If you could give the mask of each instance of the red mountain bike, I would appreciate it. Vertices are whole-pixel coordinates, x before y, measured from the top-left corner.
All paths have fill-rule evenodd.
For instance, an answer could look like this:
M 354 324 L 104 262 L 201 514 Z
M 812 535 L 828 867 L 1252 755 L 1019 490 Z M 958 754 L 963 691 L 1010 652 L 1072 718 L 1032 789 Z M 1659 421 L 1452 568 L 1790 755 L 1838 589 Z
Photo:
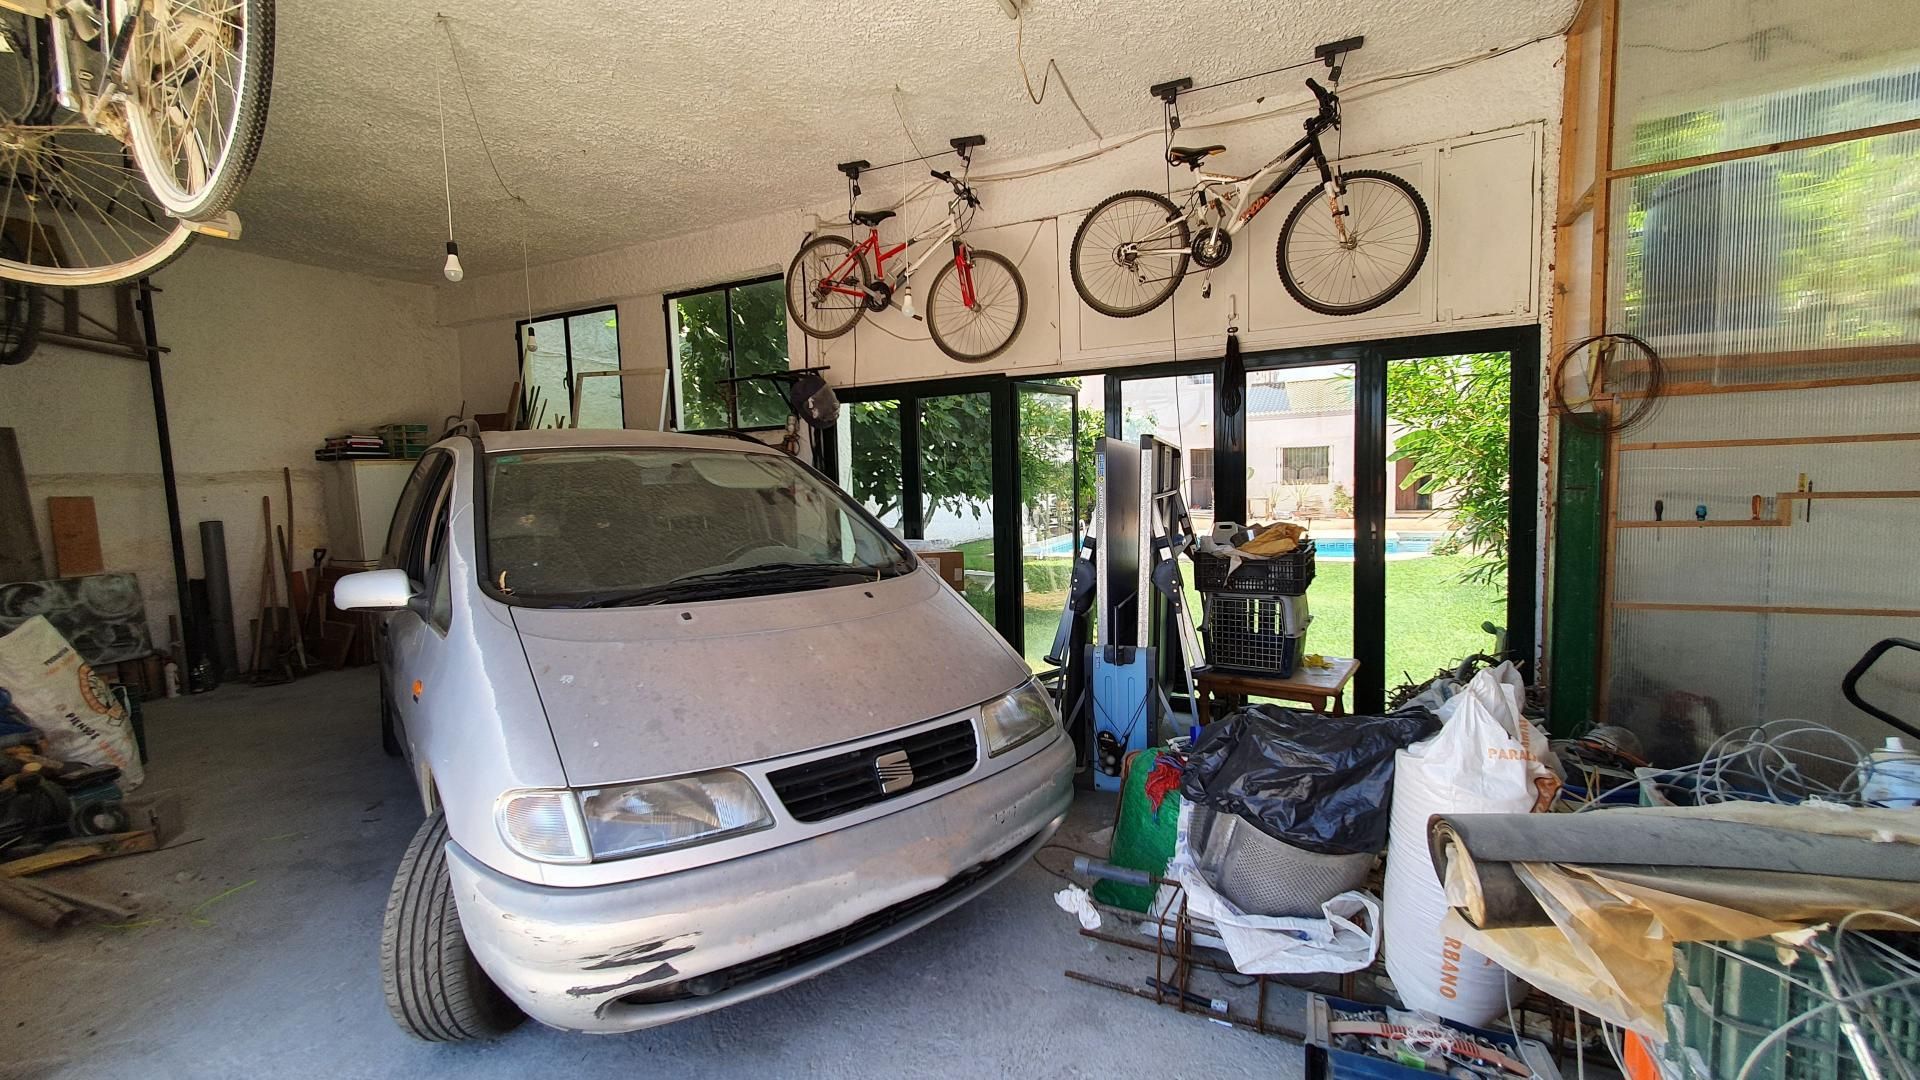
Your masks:
M 924 315 L 932 341 L 947 355 L 962 362 L 982 362 L 1002 353 L 1019 334 L 1026 312 L 1026 288 L 1014 264 L 1002 255 L 972 247 L 961 238 L 981 202 L 966 181 L 941 170 L 930 174 L 952 188 L 945 219 L 889 249 L 881 246 L 877 225 L 896 215 L 892 210 L 854 212 L 852 222 L 868 229 L 866 238 L 857 245 L 844 236 L 822 235 L 810 239 L 791 260 L 786 279 L 787 310 L 805 334 L 821 340 L 848 333 L 866 311 L 884 311 L 899 298 L 902 311 L 915 319 L 910 276 L 951 241 L 951 256 L 934 275 Z M 921 253 L 889 276 L 887 264 L 921 244 Z

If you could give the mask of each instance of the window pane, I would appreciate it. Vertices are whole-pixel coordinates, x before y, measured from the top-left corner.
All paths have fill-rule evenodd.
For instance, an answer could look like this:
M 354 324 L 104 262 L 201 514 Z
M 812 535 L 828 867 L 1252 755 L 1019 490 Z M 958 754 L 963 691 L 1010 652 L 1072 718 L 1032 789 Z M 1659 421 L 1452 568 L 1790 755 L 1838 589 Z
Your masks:
M 594 371 L 618 371 L 620 364 L 616 317 L 613 308 L 571 317 L 568 321 L 572 365 L 575 377 Z M 580 415 L 577 426 L 583 428 L 620 428 L 624 426 L 622 408 L 623 380 L 617 377 L 595 377 L 580 382 Z
M 1387 368 L 1388 514 L 1386 525 L 1385 684 L 1389 691 L 1406 682 L 1419 683 L 1474 652 L 1494 652 L 1496 640 L 1482 629 L 1482 623 L 1505 624 L 1511 370 L 1509 353 L 1395 360 Z M 1318 563 L 1324 580 L 1327 562 L 1323 553 Z
M 1247 514 L 1253 525 L 1289 520 L 1308 526 L 1317 543 L 1316 576 L 1308 594 L 1312 623 L 1304 644 L 1308 652 L 1337 657 L 1354 657 L 1354 550 L 1355 426 L 1351 364 L 1248 371 L 1246 392 Z M 1388 684 L 1396 682 L 1390 670 Z
M 898 400 L 847 403 L 843 412 L 844 422 L 837 426 L 842 441 L 839 447 L 839 482 L 842 488 L 851 493 L 877 518 L 898 534 L 902 521 L 902 487 L 901 420 Z
M 784 281 L 775 280 L 731 288 L 734 325 L 734 354 L 736 375 L 743 376 L 783 371 L 788 368 L 788 355 Z M 789 414 L 780 385 L 768 381 L 758 380 L 739 384 L 739 424 L 743 427 L 779 426 L 784 424 Z
M 676 299 L 672 303 L 679 429 L 698 430 L 730 426 L 723 386 L 719 381 L 729 376 L 725 290 L 715 290 Z
M 964 556 L 967 601 L 990 622 L 996 620 L 992 590 L 994 566 L 993 453 L 990 395 L 984 392 L 925 398 L 919 404 L 924 537 L 936 548 L 959 550 Z
M 532 410 L 526 426 L 546 428 L 566 426 L 570 413 L 570 393 L 566 383 L 567 367 L 565 328 L 561 319 L 545 319 L 532 322 L 530 335 L 523 331 L 522 342 L 524 353 L 524 382 Z M 537 401 L 532 397 L 537 390 Z

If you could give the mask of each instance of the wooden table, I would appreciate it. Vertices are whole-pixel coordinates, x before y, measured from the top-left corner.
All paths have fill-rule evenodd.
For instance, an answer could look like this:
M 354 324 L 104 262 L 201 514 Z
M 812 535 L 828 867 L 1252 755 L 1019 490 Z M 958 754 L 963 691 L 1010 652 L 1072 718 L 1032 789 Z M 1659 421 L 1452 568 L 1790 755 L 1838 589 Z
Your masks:
M 1313 712 L 1345 717 L 1344 690 L 1359 666 L 1357 659 L 1326 657 L 1331 667 L 1313 670 L 1300 665 L 1293 676 L 1285 678 L 1228 672 L 1203 671 L 1195 675 L 1197 694 L 1196 715 L 1211 720 L 1211 697 L 1266 697 L 1306 704 Z

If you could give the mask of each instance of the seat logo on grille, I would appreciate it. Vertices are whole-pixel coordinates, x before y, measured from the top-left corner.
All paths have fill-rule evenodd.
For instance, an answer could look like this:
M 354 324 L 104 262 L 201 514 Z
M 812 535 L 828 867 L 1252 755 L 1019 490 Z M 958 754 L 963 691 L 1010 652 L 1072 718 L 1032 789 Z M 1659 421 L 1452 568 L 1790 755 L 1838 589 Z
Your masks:
M 874 759 L 873 768 L 883 794 L 891 794 L 910 788 L 914 782 L 914 776 L 908 756 L 904 749 L 897 749 L 879 755 Z

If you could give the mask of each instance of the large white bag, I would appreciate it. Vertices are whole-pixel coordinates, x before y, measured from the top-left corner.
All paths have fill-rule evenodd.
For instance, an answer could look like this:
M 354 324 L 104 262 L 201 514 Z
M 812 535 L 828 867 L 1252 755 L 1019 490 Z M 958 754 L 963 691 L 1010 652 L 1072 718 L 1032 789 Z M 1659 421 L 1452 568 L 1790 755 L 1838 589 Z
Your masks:
M 1544 762 L 1547 738 L 1521 715 L 1524 685 L 1509 663 L 1482 672 L 1441 707 L 1442 730 L 1433 737 L 1397 753 L 1383 904 L 1384 953 L 1387 971 L 1406 1006 L 1479 1027 L 1505 1013 L 1512 987 L 1508 973 L 1443 931 L 1441 923 L 1448 910 L 1443 886 L 1432 864 L 1427 838 L 1429 817 L 1442 813 L 1527 813 L 1558 782 Z
M 0 639 L 0 685 L 7 689 L 20 713 L 46 737 L 49 757 L 63 761 L 120 767 L 120 788 L 130 791 L 142 782 L 143 772 L 127 713 L 104 683 L 45 618 L 36 615 Z

